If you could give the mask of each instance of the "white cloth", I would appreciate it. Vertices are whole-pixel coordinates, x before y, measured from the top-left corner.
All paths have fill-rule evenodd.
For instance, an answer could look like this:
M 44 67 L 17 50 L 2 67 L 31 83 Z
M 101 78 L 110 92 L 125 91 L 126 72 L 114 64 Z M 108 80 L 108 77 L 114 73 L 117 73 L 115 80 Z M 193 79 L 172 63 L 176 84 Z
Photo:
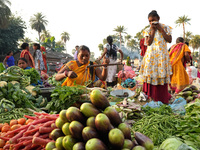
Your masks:
M 190 66 L 186 68 L 186 72 L 188 73 L 189 77 L 192 77 L 193 79 L 197 78 L 197 70 L 194 66 Z
M 35 62 L 35 69 L 39 70 L 38 69 L 39 67 L 38 64 L 38 60 L 40 60 L 40 70 L 45 70 L 44 61 L 43 60 L 41 51 L 38 49 L 37 51 L 36 49 Z
M 112 65 L 114 66 L 108 66 L 107 69 L 107 77 L 106 81 L 108 82 L 112 82 L 115 81 L 116 77 L 115 79 L 115 75 L 117 72 L 117 65 Z M 109 58 L 110 62 L 110 64 L 113 63 L 117 63 L 117 61 L 111 58 Z

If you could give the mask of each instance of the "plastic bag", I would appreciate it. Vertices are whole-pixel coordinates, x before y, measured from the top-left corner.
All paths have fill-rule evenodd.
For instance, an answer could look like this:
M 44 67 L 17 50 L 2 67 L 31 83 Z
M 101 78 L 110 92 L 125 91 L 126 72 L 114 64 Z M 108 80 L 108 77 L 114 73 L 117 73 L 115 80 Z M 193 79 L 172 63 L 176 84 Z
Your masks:
M 143 107 L 149 106 L 150 107 L 155 108 L 159 107 L 158 108 L 162 105 L 164 104 L 160 101 L 158 101 L 154 102 L 156 101 L 152 101 L 150 102 L 145 104 Z
M 184 107 L 187 103 L 185 99 L 181 97 L 179 97 L 179 98 L 175 100 L 172 104 L 169 104 L 169 105 L 172 109 L 172 111 L 176 114 L 184 115 L 186 112 L 185 107 Z

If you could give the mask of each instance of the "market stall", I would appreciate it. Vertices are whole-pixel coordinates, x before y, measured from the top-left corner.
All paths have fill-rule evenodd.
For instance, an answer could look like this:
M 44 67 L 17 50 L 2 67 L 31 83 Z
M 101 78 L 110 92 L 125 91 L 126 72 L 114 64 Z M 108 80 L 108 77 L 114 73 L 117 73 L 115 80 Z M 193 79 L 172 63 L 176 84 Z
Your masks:
M 36 74 L 33 76 L 31 72 L 26 73 L 15 66 L 1 72 L 0 77 L 0 149 L 42 149 L 51 150 L 55 148 L 60 149 L 72 149 L 101 150 L 108 149 L 151 150 L 182 150 L 187 149 L 192 150 L 196 150 L 200 149 L 200 138 L 199 131 L 200 125 L 199 121 L 200 111 L 200 92 L 196 86 L 192 85 L 186 88 L 178 95 L 174 95 L 174 99 L 170 105 L 166 105 L 159 102 L 149 101 L 147 97 L 143 94 L 140 78 L 135 75 L 128 86 L 133 86 L 132 88 L 119 85 L 114 88 L 109 88 L 105 89 L 99 88 L 88 88 L 84 86 L 64 87 L 60 86 L 62 82 L 55 81 L 54 75 L 47 80 L 43 80 L 43 85 L 34 86 L 29 84 L 37 80 Z M 50 87 L 44 85 L 47 81 Z

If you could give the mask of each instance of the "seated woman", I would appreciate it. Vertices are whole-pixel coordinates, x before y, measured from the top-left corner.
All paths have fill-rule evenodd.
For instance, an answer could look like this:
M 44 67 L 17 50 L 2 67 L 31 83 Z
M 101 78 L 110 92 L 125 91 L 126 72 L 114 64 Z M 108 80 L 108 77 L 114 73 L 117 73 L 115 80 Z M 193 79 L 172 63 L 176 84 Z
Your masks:
M 23 69 L 26 70 L 27 69 L 31 69 L 30 65 L 29 67 L 28 65 L 28 61 L 24 58 L 19 58 L 18 61 L 18 66 Z
M 103 71 L 99 68 L 94 67 L 88 68 L 86 67 L 88 66 L 94 64 L 89 61 L 90 57 L 90 51 L 88 47 L 83 45 L 79 48 L 77 55 L 77 60 L 74 60 L 69 62 L 56 74 L 55 79 L 58 81 L 60 81 L 66 78 L 62 85 L 63 86 L 74 86 L 74 83 L 78 85 L 83 85 L 90 80 L 94 81 L 95 79 L 95 74 L 100 80 L 105 81 L 107 77 L 107 67 L 103 67 Z M 103 62 L 105 63 L 103 64 L 109 64 L 109 60 L 108 58 L 104 58 Z

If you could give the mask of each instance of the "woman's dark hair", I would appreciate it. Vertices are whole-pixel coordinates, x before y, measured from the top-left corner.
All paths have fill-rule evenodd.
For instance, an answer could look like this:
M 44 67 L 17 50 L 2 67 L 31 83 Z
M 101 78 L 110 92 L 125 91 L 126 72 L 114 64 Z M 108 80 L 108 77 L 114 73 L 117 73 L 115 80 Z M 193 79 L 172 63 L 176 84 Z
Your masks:
M 107 38 L 107 42 L 110 44 L 114 43 L 113 42 L 113 40 L 112 36 L 108 36 Z
M 7 55 L 11 55 L 9 54 L 13 51 L 10 51 L 5 55 L 9 56 Z
M 82 49 L 84 51 L 85 50 L 89 52 L 90 55 L 90 50 L 87 46 L 83 45 L 81 45 L 78 50 L 77 54 L 77 56 Z
M 152 10 L 148 15 L 148 19 L 150 17 L 157 17 L 159 21 L 160 17 L 157 12 L 156 10 Z
M 39 51 L 41 47 L 40 44 L 36 43 L 35 43 L 32 45 L 37 47 L 37 51 L 39 48 Z M 33 55 L 34 59 L 36 55 L 36 50 L 35 50 Z
M 113 59 L 117 59 L 117 52 L 113 49 L 115 45 L 111 44 L 113 43 L 113 37 L 112 36 L 108 36 L 107 38 L 107 42 L 108 42 L 110 46 L 110 50 L 107 51 L 107 56 L 111 56 Z
M 21 60 L 27 63 L 28 65 L 28 61 L 24 58 L 19 58 L 17 62 L 18 65 L 19 60 Z
M 21 46 L 22 49 L 27 49 L 25 48 L 29 46 L 29 44 L 27 43 L 23 43 Z
M 176 43 L 184 43 L 184 39 L 182 37 L 178 37 L 176 40 Z
M 189 46 L 189 43 L 187 42 L 184 43 L 188 46 Z

